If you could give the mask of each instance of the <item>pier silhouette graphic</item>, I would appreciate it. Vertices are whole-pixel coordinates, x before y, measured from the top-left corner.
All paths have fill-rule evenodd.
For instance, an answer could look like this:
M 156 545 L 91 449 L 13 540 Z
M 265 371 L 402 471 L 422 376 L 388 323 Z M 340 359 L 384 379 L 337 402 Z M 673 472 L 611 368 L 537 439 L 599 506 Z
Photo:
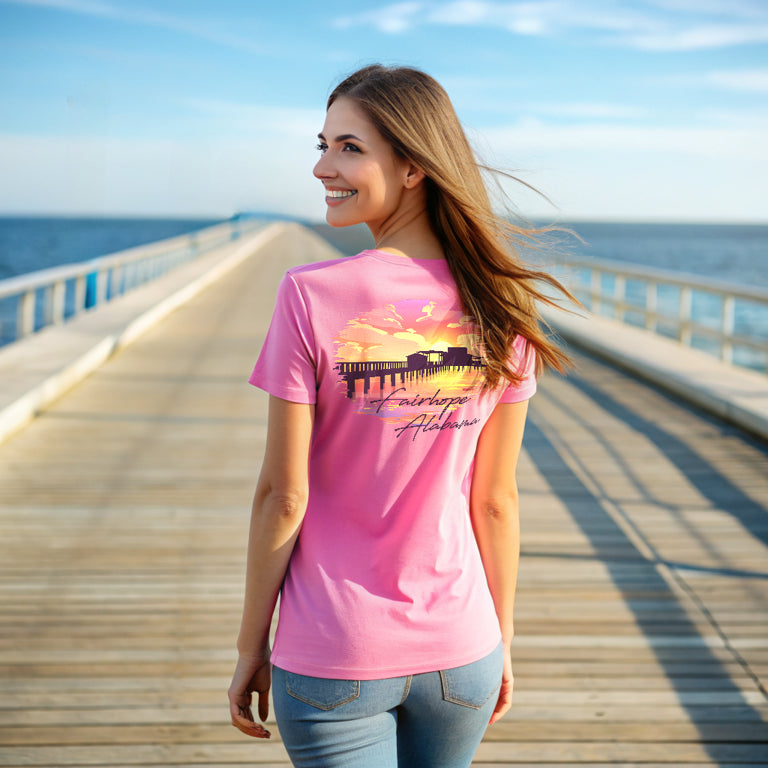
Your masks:
M 387 385 L 393 388 L 397 386 L 447 373 L 460 373 L 479 370 L 484 366 L 480 357 L 471 354 L 466 347 L 450 347 L 446 350 L 429 350 L 416 352 L 407 356 L 406 360 L 392 361 L 340 362 L 334 367 L 347 385 L 347 398 L 355 398 L 357 381 L 363 381 L 363 395 L 369 394 L 372 379 L 378 379 L 380 391 L 384 391 Z

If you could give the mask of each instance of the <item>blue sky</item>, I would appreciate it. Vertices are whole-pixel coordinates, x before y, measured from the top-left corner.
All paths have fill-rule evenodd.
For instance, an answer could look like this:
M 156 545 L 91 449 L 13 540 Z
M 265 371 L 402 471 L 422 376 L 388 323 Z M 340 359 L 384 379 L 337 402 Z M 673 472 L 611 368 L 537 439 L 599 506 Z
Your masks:
M 487 162 L 512 171 L 547 194 L 553 205 L 509 183 L 504 189 L 524 214 L 554 219 L 768 221 L 768 0 L 544 0 L 524 2 L 270 2 L 235 0 L 0 0 L 0 212 L 227 216 L 239 210 L 264 210 L 320 219 L 325 215 L 320 184 L 311 176 L 327 93 L 343 75 L 372 60 L 423 67 L 446 87 L 479 155 Z

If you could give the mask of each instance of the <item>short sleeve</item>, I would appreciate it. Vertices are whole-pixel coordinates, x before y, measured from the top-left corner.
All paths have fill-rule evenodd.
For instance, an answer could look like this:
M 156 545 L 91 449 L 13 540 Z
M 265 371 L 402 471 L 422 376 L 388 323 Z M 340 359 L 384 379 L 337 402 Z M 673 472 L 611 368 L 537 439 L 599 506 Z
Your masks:
M 294 402 L 315 404 L 317 394 L 317 383 L 313 333 L 308 310 L 302 292 L 290 272 L 285 275 L 278 288 L 275 308 L 266 337 L 249 382 L 272 395 Z
M 517 383 L 507 385 L 499 401 L 501 403 L 513 403 L 520 402 L 530 399 L 535 393 L 537 388 L 536 371 L 536 354 L 535 349 L 523 336 L 517 336 L 513 344 L 513 354 L 510 362 L 513 367 L 520 372 L 522 379 Z

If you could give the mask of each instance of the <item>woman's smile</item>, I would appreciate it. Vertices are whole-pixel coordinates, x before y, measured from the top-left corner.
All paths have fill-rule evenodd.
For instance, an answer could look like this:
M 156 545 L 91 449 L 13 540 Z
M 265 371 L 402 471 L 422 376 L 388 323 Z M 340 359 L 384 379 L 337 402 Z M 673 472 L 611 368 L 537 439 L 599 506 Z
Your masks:
M 331 206 L 338 205 L 347 200 L 357 195 L 357 190 L 351 189 L 326 189 L 326 203 Z

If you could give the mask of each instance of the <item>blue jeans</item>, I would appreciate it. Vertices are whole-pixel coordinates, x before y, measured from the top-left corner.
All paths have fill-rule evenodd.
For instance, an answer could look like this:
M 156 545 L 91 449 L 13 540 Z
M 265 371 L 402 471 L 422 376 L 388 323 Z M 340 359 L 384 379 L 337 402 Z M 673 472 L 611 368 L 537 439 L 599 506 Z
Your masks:
M 277 667 L 273 668 L 273 702 L 280 735 L 296 768 L 468 768 L 481 741 L 496 703 L 502 675 L 503 651 L 500 647 L 481 660 L 461 667 L 410 676 L 367 681 L 326 679 L 290 673 Z

